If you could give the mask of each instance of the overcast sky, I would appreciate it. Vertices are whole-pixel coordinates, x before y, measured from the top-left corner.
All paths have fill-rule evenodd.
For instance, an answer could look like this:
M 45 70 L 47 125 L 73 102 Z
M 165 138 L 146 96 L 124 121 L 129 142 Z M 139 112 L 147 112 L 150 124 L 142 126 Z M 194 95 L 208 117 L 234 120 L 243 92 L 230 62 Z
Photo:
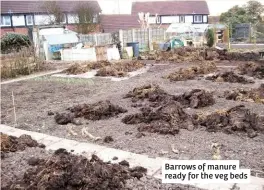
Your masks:
M 131 10 L 132 0 L 98 0 L 103 12 L 103 14 L 130 14 L 131 12 Z M 219 15 L 223 12 L 227 11 L 227 10 L 235 5 L 241 5 L 245 4 L 248 0 L 206 0 L 208 4 L 210 13 L 210 15 L 216 16 L 214 15 Z M 264 0 L 257 0 L 260 2 L 264 5 Z M 155 1 L 153 0 L 137 0 L 140 1 Z

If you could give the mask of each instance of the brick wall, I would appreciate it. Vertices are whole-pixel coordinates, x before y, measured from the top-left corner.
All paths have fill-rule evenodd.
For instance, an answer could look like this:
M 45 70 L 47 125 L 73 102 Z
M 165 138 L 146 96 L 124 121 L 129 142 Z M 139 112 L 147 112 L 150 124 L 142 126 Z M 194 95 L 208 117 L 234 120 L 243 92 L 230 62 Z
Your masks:
M 9 32 L 18 33 L 28 35 L 28 28 L 1 28 L 1 36 Z

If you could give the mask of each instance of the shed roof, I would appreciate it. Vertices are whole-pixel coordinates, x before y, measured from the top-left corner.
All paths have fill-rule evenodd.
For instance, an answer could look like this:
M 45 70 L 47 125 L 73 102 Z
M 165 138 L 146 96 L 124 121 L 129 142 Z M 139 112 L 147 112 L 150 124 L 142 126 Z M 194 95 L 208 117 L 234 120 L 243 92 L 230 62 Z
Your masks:
M 48 1 L 8 1 L 4 0 L 6 1 L 1 1 L 1 13 L 27 13 L 46 13 L 48 12 L 46 7 L 45 4 Z M 95 12 L 101 12 L 101 9 L 97 1 L 94 0 L 90 1 L 55 1 L 60 8 L 62 12 L 74 12 L 78 6 L 88 6 L 92 8 Z
M 199 14 L 209 14 L 209 11 L 208 6 L 206 1 L 201 1 L 197 0 L 195 1 L 162 1 L 142 2 L 134 2 L 132 5 L 132 14 L 137 14 L 141 12 L 147 13 L 148 12 L 152 15 L 158 14 L 159 15 L 167 15 L 188 14 L 194 14 L 192 13 Z
M 102 15 L 100 16 L 100 20 L 101 26 L 105 33 L 106 32 L 113 32 L 117 31 L 121 29 L 125 30 L 126 29 L 136 28 L 140 28 L 140 25 L 138 21 L 139 20 L 138 15 L 132 15 L 122 14 L 120 15 Z
M 76 34 L 74 33 L 68 33 L 66 34 L 60 34 L 50 35 L 46 35 L 44 36 L 46 40 L 47 40 L 49 45 L 56 45 L 63 44 L 76 43 L 78 42 L 78 38 Z

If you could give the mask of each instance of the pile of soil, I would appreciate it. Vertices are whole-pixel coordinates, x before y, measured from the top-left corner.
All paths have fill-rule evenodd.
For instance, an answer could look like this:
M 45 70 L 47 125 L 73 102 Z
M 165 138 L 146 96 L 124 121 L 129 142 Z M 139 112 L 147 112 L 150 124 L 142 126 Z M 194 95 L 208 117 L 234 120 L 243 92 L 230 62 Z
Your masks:
M 175 96 L 174 99 L 175 100 L 181 103 L 184 107 L 199 108 L 209 106 L 215 104 L 215 100 L 213 96 L 213 93 L 205 91 L 205 90 L 198 89 L 194 89 L 189 92 L 187 92 L 181 95 Z
M 166 99 L 170 99 L 174 96 L 170 95 L 162 89 L 157 85 L 156 84 L 152 85 L 151 84 L 149 85 L 142 85 L 144 86 L 134 88 L 133 90 L 128 92 L 129 93 L 125 95 L 124 98 L 131 98 L 133 103 L 139 100 L 143 100 L 146 99 L 152 102 L 160 102 L 165 100 Z
M 250 77 L 255 77 L 261 79 L 263 79 L 264 77 L 264 65 L 260 63 L 254 62 L 250 62 L 243 64 L 238 67 L 238 68 L 240 72 L 240 74 L 245 75 L 252 76 Z
M 80 63 L 74 63 L 76 64 L 72 65 L 64 71 L 65 73 L 75 75 L 85 73 L 89 71 L 89 68 L 84 65 L 78 64 Z
M 67 109 L 72 113 L 56 113 L 55 118 L 56 123 L 63 125 L 65 125 L 69 123 L 74 123 L 73 119 L 80 117 L 84 117 L 85 119 L 92 120 L 96 120 L 107 119 L 114 116 L 118 115 L 118 114 L 127 112 L 127 110 L 117 105 L 113 105 L 110 101 L 106 100 L 107 101 L 100 101 L 96 103 L 92 104 L 83 104 L 71 107 Z
M 222 131 L 230 134 L 236 133 L 243 132 L 247 133 L 250 138 L 257 136 L 257 132 L 264 132 L 264 120 L 259 118 L 257 114 L 253 113 L 243 105 L 239 105 L 239 106 L 234 107 L 226 111 L 227 110 L 218 111 L 206 116 L 200 116 L 196 115 L 196 124 L 198 124 L 206 127 L 207 131 L 212 132 Z
M 224 97 L 228 100 L 242 101 L 251 102 L 260 103 L 264 104 L 264 84 L 260 84 L 262 85 L 259 88 L 255 89 L 247 90 L 249 91 L 242 89 L 238 89 L 230 91 L 225 91 L 224 93 Z
M 100 61 L 96 62 L 92 62 L 87 64 L 84 64 L 76 63 L 72 65 L 67 69 L 64 71 L 65 73 L 75 75 L 85 73 L 93 69 L 99 69 L 110 65 L 112 64 L 108 61 Z
M 1 133 L 0 132 L 1 150 L 1 157 L 5 155 L 2 153 L 12 152 L 21 151 L 25 150 L 26 147 L 38 147 L 43 148 L 46 147 L 42 144 L 38 144 L 37 141 L 33 140 L 30 135 L 22 135 L 19 137 L 18 138 L 14 136 L 11 136 Z
M 177 48 L 171 51 L 159 51 L 154 54 L 153 53 L 145 54 L 144 55 L 139 57 L 139 59 L 144 59 L 160 61 L 180 62 L 189 61 L 193 61 L 214 60 L 227 60 L 248 61 L 254 61 L 259 60 L 259 54 L 256 52 L 228 52 L 225 50 L 221 50 L 214 48 L 201 48 L 187 47 L 183 47 L 181 48 Z
M 163 77 L 169 79 L 171 80 L 169 81 L 182 81 L 194 79 L 196 77 L 203 74 L 207 74 L 216 71 L 217 68 L 214 62 L 207 62 L 203 63 L 198 65 L 199 66 L 194 66 L 186 69 L 182 68 L 181 68 L 177 71 L 172 73 L 167 76 Z
M 52 190 L 59 189 L 95 189 L 93 190 L 110 189 L 112 190 L 117 189 L 124 189 L 126 182 L 126 180 L 130 179 L 135 178 L 139 179 L 145 175 L 148 170 L 144 168 L 139 166 L 132 168 L 118 164 L 114 164 L 106 163 L 99 159 L 96 155 L 92 155 L 92 157 L 89 161 L 86 157 L 74 155 L 68 152 L 64 149 L 59 149 L 48 159 L 43 159 L 33 158 L 38 161 L 34 163 L 35 167 L 31 168 L 26 171 L 22 180 L 18 180 L 13 182 L 4 189 L 17 189 L 18 186 L 20 190 L 21 189 L 48 189 Z
M 206 77 L 206 80 L 210 80 L 216 82 L 225 82 L 236 83 L 240 83 L 245 84 L 254 83 L 254 81 L 246 78 L 242 76 L 240 76 L 236 74 L 232 71 L 228 71 L 226 72 L 220 73 L 214 74 L 216 75 Z
M 191 117 L 183 111 L 182 107 L 178 102 L 172 101 L 158 107 L 159 108 L 143 107 L 140 109 L 141 113 L 132 114 L 130 115 L 126 115 L 122 120 L 123 123 L 128 124 L 137 124 L 144 123 L 138 127 L 138 131 L 141 132 L 145 131 L 153 133 L 168 134 L 174 135 L 179 133 L 179 128 L 184 128 L 189 130 L 193 130 L 194 128 L 193 122 Z
M 99 69 L 96 75 L 97 76 L 110 76 L 119 77 L 123 77 L 127 76 L 128 72 L 136 71 L 137 70 L 144 67 L 145 65 L 144 63 L 136 60 L 127 63 L 123 63 L 121 62 L 113 64 L 110 66 L 103 67 Z
M 176 101 L 178 102 L 185 107 L 198 108 L 209 106 L 214 104 L 215 102 L 213 95 L 213 93 L 208 92 L 204 90 L 199 89 L 195 89 L 189 92 L 179 95 L 173 95 L 169 94 L 162 89 L 157 85 L 143 85 L 143 86 L 135 88 L 131 91 L 126 94 L 124 98 L 131 98 L 132 102 L 142 101 L 147 100 L 149 101 L 149 106 L 152 107 L 157 107 L 165 104 L 168 102 Z M 137 104 L 137 105 L 133 107 L 141 107 L 145 104 Z

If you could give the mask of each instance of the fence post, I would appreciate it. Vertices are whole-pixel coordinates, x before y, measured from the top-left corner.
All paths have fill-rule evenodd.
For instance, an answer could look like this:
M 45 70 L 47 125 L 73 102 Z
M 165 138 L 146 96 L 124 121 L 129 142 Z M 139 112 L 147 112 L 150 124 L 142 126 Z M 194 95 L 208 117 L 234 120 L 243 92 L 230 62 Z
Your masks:
M 163 29 L 164 35 L 164 40 L 166 40 L 166 30 Z
M 121 43 L 121 47 L 124 48 L 123 35 L 123 30 L 119 30 L 119 40 Z
M 135 29 L 132 29 L 132 42 L 136 41 L 135 40 Z
M 152 42 L 152 29 L 150 28 L 148 28 L 148 36 L 149 48 L 152 52 L 153 49 Z
M 95 44 L 97 47 L 98 43 L 97 34 L 94 34 Z

